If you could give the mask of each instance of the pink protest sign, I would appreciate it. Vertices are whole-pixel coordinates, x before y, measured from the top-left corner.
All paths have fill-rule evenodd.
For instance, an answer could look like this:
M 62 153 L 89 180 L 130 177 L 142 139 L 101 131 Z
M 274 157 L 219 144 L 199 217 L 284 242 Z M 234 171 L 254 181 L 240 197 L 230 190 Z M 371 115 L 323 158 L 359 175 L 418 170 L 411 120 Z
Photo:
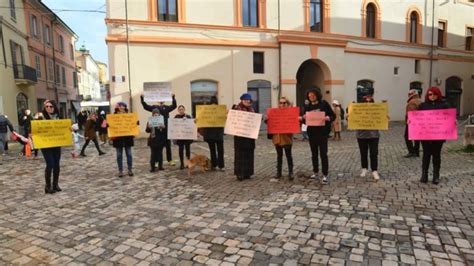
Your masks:
M 300 133 L 299 112 L 299 107 L 291 107 L 287 108 L 273 108 L 267 109 L 267 113 L 268 119 L 267 123 L 268 125 L 268 132 L 271 134 L 283 134 L 296 133 Z
M 325 118 L 326 116 L 324 112 L 317 111 L 314 111 L 310 112 L 306 112 L 305 115 L 306 125 L 309 126 L 324 126 L 326 121 L 325 122 Z
M 443 109 L 437 110 L 414 111 L 408 112 L 409 138 L 411 140 L 453 140 L 457 139 L 456 114 L 456 109 Z

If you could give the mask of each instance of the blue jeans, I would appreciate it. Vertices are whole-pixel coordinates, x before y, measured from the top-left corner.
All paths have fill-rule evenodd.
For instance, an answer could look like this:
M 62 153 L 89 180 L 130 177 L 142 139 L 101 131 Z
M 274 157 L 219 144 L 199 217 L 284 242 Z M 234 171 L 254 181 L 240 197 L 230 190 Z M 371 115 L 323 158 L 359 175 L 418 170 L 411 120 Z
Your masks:
M 132 151 L 130 146 L 126 147 L 120 148 L 116 148 L 116 156 L 119 172 L 123 172 L 123 149 L 125 149 L 125 151 L 127 159 L 127 166 L 129 171 L 133 170 L 132 169 L 132 165 L 133 161 L 132 156 Z

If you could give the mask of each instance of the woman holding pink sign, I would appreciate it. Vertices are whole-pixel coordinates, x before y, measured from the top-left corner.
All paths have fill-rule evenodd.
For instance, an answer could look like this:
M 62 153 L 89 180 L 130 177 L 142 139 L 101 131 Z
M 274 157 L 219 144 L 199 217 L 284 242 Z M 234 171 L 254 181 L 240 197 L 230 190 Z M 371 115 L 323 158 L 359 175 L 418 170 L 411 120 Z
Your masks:
M 441 152 L 443 144 L 446 140 L 421 140 L 421 144 L 423 149 L 422 168 L 422 176 L 420 182 L 424 183 L 428 183 L 428 174 L 431 157 L 433 158 L 433 184 L 438 184 L 440 176 L 441 156 Z M 419 110 L 429 110 L 448 109 L 449 107 L 445 101 L 443 101 L 443 97 L 441 92 L 439 88 L 435 87 L 431 87 L 427 92 L 425 97 L 425 101 L 420 106 Z
M 322 95 L 319 88 L 314 88 L 309 90 L 308 90 L 306 94 L 309 104 L 304 106 L 303 122 L 307 125 L 307 134 L 308 134 L 312 157 L 313 175 L 312 173 L 311 178 L 316 178 L 319 174 L 319 164 L 318 151 L 321 157 L 322 169 L 323 177 L 321 181 L 322 184 L 329 184 L 328 171 L 329 166 L 328 159 L 328 137 L 331 131 L 331 124 L 336 118 L 334 113 L 328 102 L 322 99 Z

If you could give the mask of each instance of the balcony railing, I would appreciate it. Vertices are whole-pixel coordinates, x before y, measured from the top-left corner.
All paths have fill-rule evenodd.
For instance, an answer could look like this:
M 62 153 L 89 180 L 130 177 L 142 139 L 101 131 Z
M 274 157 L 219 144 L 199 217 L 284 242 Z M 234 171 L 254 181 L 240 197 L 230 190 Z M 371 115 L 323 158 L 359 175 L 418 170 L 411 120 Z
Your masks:
M 37 74 L 35 69 L 26 65 L 17 64 L 13 66 L 14 76 L 17 84 L 33 84 L 37 83 Z

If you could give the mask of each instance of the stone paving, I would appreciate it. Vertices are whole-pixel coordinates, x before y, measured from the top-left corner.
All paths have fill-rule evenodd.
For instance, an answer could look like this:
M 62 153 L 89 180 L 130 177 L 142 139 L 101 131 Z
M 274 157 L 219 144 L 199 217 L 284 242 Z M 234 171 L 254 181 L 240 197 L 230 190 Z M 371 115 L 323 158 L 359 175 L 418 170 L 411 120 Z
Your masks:
M 270 178 L 275 174 L 276 154 L 269 140 L 262 136 L 257 142 L 256 159 L 256 174 L 252 179 L 239 182 L 233 175 L 233 142 L 231 137 L 226 137 L 226 172 L 209 172 L 188 177 L 185 170 L 169 166 L 157 173 L 150 173 L 148 166 L 149 152 L 143 140 L 139 140 L 134 150 L 135 177 L 116 178 L 115 153 L 111 147 L 104 147 L 107 155 L 99 157 L 93 146 L 87 150 L 88 158 L 71 159 L 67 148 L 63 152 L 61 183 L 63 192 L 45 196 L 43 189 L 43 160 L 24 160 L 9 154 L 6 164 L 0 166 L 0 265 L 34 265 L 41 264 L 74 265 L 81 264 L 114 265 L 189 265 L 193 264 L 224 265 L 323 265 L 474 265 L 474 192 L 473 188 L 474 155 L 459 152 L 459 142 L 450 142 L 443 148 L 441 182 L 438 186 L 419 183 L 421 158 L 406 159 L 402 125 L 394 124 L 389 132 L 383 132 L 380 143 L 379 166 L 381 180 L 376 183 L 370 177 L 359 178 L 360 162 L 357 145 L 353 132 L 343 132 L 341 141 L 331 141 L 329 145 L 331 183 L 325 186 L 307 177 L 311 174 L 309 146 L 307 142 L 295 141 L 294 152 L 296 179 L 291 182 L 286 178 L 274 183 Z M 195 141 L 191 151 L 207 155 L 207 144 Z M 175 159 L 178 154 L 174 146 Z

